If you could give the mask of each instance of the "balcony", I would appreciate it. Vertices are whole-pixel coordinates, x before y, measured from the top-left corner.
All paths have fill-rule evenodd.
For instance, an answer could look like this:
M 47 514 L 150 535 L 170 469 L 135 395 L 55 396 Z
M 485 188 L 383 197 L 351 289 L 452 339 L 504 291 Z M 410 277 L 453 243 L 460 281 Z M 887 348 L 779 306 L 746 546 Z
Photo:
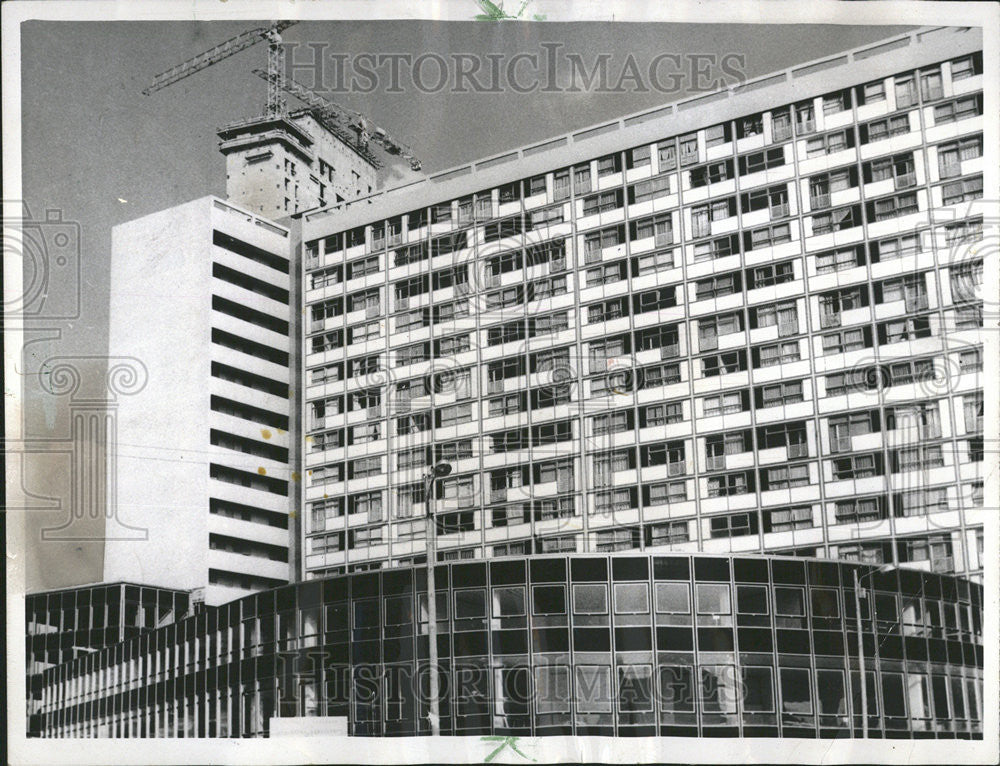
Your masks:
M 822 329 L 840 327 L 842 323 L 840 312 L 835 313 L 822 313 L 820 316 L 820 325 Z
M 820 194 L 817 194 L 810 197 L 810 210 L 817 210 L 831 206 L 831 195 L 828 193 L 824 193 Z

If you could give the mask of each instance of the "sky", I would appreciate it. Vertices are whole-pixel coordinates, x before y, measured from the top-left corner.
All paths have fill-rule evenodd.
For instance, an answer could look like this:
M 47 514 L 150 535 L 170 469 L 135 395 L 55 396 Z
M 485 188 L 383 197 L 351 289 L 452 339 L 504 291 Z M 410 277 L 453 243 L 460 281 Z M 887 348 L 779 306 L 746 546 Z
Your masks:
M 31 22 L 22 25 L 22 151 L 24 200 L 35 219 L 51 208 L 80 225 L 81 307 L 79 319 L 55 324 L 59 339 L 31 345 L 34 361 L 55 355 L 98 356 L 106 353 L 111 228 L 120 223 L 209 194 L 225 195 L 225 169 L 215 133 L 223 125 L 261 113 L 266 87 L 250 70 L 265 66 L 266 47 L 257 45 L 148 97 L 140 93 L 157 73 L 263 22 Z M 326 44 L 328 50 L 352 57 L 364 54 L 502 54 L 507 62 L 516 52 L 541 53 L 543 44 L 560 43 L 560 55 L 579 54 L 590 68 L 596 55 L 609 54 L 609 72 L 620 73 L 629 52 L 643 71 L 660 54 L 741 56 L 739 68 L 750 78 L 906 31 L 911 27 L 878 26 L 615 23 L 430 22 L 410 21 L 335 22 L 304 21 L 283 32 L 285 42 Z M 500 93 L 419 92 L 404 76 L 400 93 L 390 93 L 386 77 L 369 93 L 330 93 L 335 100 L 359 111 L 410 146 L 430 173 L 685 97 L 691 80 L 675 91 L 567 92 L 521 94 L 507 87 Z M 98 539 L 29 545 L 26 580 L 30 590 L 100 580 L 102 547 Z M 66 434 L 66 409 L 37 389 L 37 367 L 26 366 L 27 435 L 38 439 Z M 67 491 L 66 472 L 57 461 L 37 463 L 27 480 L 33 490 L 61 496 Z M 61 514 L 30 514 L 29 540 L 38 540 L 37 527 L 60 520 Z M 102 376 L 101 361 L 84 364 L 85 375 Z M 435 81 L 435 67 L 425 66 L 426 80 Z M 100 534 L 92 523 L 88 538 Z

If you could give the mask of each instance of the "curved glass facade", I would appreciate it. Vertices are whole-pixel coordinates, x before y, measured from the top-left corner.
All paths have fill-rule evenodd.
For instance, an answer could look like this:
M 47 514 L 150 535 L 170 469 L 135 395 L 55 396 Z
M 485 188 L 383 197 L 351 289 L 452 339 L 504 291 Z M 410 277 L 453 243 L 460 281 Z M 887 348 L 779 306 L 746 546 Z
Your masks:
M 437 567 L 442 734 L 777 737 L 849 737 L 863 734 L 856 605 L 859 601 L 871 738 L 977 738 L 982 736 L 982 587 L 957 577 L 904 569 L 883 571 L 844 562 L 775 556 L 619 555 L 551 556 L 442 564 Z M 272 716 L 345 716 L 353 736 L 401 736 L 427 733 L 428 663 L 426 569 L 396 568 L 305 582 L 245 597 L 45 672 L 42 706 L 46 736 L 267 736 Z M 863 587 L 856 595 L 854 573 Z

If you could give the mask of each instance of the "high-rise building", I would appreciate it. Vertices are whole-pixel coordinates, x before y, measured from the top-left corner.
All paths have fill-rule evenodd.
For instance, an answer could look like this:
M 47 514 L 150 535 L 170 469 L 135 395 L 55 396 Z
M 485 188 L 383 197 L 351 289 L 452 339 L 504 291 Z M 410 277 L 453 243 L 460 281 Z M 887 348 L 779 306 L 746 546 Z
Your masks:
M 983 107 L 981 33 L 973 29 L 922 29 L 883 42 L 512 151 L 302 217 L 305 257 L 305 576 L 311 577 L 421 562 L 425 555 L 424 472 L 435 461 L 449 461 L 453 473 L 439 482 L 436 503 L 439 556 L 443 560 L 568 552 L 695 550 L 718 553 L 774 552 L 916 566 L 977 576 L 982 570 L 983 434 L 981 257 L 974 249 L 982 234 Z
M 108 539 L 105 545 L 105 578 L 189 590 L 202 589 L 205 603 L 218 604 L 254 590 L 289 582 L 290 459 L 292 412 L 290 277 L 291 240 L 289 229 L 221 199 L 206 197 L 114 227 L 112 239 L 110 354 L 138 358 L 148 371 L 148 384 L 118 411 L 115 471 L 109 478 L 110 491 L 118 493 L 115 521 L 146 532 L 146 540 Z
M 318 119 L 313 109 L 300 109 L 284 115 L 259 117 L 225 126 L 218 133 L 221 153 L 226 157 L 227 198 L 234 203 L 274 219 L 280 219 L 305 210 L 368 195 L 375 189 L 377 169 L 374 156 L 344 129 L 334 133 L 331 121 Z

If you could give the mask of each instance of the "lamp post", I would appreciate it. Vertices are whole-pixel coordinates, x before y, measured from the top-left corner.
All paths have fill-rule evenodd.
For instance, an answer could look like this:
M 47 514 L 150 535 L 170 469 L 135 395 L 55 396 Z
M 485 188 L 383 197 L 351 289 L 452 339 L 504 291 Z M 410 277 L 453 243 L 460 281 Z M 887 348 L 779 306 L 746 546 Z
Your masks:
M 436 558 L 436 521 L 434 516 L 435 488 L 438 479 L 448 476 L 452 470 L 451 464 L 443 461 L 435 464 L 424 473 L 425 504 L 427 575 L 427 598 L 430 677 L 428 717 L 431 723 L 431 736 L 440 736 L 439 690 L 435 572 Z
M 865 578 L 877 573 L 885 573 L 895 568 L 891 565 L 886 565 L 876 569 L 872 570 L 859 577 L 856 566 L 852 568 L 854 591 L 858 654 L 859 660 L 859 673 L 861 692 L 862 724 L 862 736 L 865 740 L 869 737 L 868 712 L 867 680 L 862 630 L 860 587 L 860 582 Z M 873 629 L 875 616 L 874 611 L 874 604 L 872 604 L 872 611 Z

